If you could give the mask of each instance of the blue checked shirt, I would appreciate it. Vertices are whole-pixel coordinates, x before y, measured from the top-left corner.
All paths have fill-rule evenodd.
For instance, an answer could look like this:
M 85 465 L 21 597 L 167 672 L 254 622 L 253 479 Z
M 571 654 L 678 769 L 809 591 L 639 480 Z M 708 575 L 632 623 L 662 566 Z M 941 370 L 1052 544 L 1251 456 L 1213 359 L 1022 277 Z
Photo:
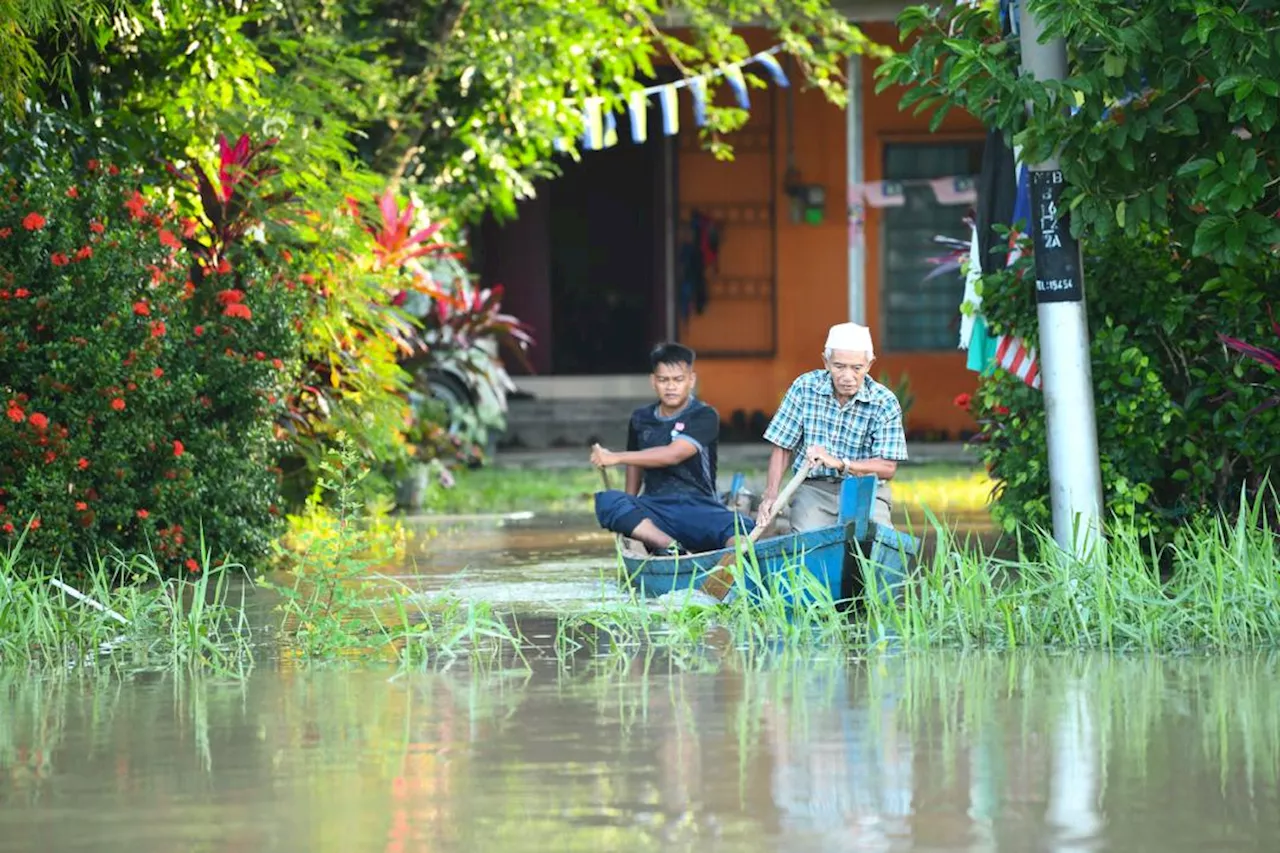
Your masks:
M 824 370 L 815 370 L 801 375 L 792 383 L 764 435 L 766 441 L 797 454 L 791 470 L 798 471 L 804 462 L 803 450 L 812 445 L 819 445 L 838 458 L 853 460 L 879 458 L 901 462 L 908 458 L 900 403 L 891 390 L 867 376 L 857 394 L 842 406 L 837 401 L 829 374 Z M 812 477 L 839 476 L 837 469 L 817 468 L 810 473 Z

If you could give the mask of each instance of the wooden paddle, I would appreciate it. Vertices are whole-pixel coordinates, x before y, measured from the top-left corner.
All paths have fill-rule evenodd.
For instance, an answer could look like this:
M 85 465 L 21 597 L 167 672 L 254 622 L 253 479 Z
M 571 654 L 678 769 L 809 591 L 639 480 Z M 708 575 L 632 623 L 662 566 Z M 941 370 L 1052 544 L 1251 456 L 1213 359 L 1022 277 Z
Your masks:
M 748 538 L 749 543 L 755 543 L 766 529 L 770 526 L 781 508 L 787 505 L 793 494 L 808 476 L 812 466 L 812 462 L 806 461 L 781 491 L 771 507 L 768 515 L 758 519 Z M 722 601 L 733 585 L 735 577 L 729 567 L 736 561 L 737 551 L 735 549 L 723 557 L 704 580 L 701 586 L 702 591 Z

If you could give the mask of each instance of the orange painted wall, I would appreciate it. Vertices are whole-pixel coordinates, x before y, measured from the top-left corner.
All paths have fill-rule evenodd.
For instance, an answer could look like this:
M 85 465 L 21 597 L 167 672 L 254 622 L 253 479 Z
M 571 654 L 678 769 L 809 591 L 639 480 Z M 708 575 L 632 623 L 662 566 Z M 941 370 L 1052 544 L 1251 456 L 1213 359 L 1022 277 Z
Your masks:
M 774 411 L 791 381 L 802 372 L 821 366 L 821 349 L 829 325 L 848 320 L 848 231 L 846 201 L 846 114 L 815 91 L 801 91 L 797 85 L 794 112 L 796 165 L 803 181 L 826 187 L 826 207 L 822 225 L 792 224 L 783 184 L 786 168 L 785 99 L 780 91 L 775 104 L 778 131 L 773 179 L 776 183 L 777 345 L 774 358 L 699 358 L 700 396 L 717 407 L 725 420 L 734 409 Z M 878 359 L 872 375 L 908 373 L 915 401 L 909 416 L 909 429 L 947 429 L 952 433 L 975 426 L 965 413 L 952 404 L 957 394 L 974 390 L 977 376 L 965 368 L 963 351 L 951 353 L 883 354 Z M 882 147 L 885 141 L 928 135 L 928 116 L 914 117 L 897 109 L 900 90 L 875 95 L 874 61 L 863 60 L 864 180 L 878 180 L 882 173 Z M 865 236 L 867 315 L 875 340 L 881 340 L 879 213 L 868 209 Z M 983 132 L 976 120 L 953 111 L 939 132 L 980 138 Z M 883 44 L 897 46 L 897 30 L 891 25 L 867 25 L 863 31 Z M 729 199 L 735 190 L 734 164 L 710 165 Z M 744 33 L 754 50 L 771 46 L 770 35 L 762 30 Z M 717 310 L 728 313 L 730 309 L 710 305 L 704 321 L 715 322 Z M 764 93 L 752 89 L 753 99 Z M 681 185 L 691 177 L 682 174 Z

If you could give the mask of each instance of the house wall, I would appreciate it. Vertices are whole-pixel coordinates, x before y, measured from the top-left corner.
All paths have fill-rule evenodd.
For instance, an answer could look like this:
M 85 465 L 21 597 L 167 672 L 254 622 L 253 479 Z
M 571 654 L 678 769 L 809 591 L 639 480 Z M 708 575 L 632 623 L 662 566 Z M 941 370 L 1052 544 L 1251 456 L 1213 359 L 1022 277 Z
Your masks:
M 846 200 L 847 177 L 845 112 L 827 102 L 820 93 L 795 87 L 793 146 L 796 166 L 804 183 L 820 183 L 827 191 L 822 224 L 791 223 L 784 183 L 786 172 L 786 109 L 784 92 L 775 91 L 776 135 L 773 157 L 776 281 L 776 344 L 773 356 L 701 358 L 698 367 L 700 394 L 727 419 L 734 410 L 773 412 L 793 379 L 802 372 L 821 367 L 821 349 L 829 325 L 848 320 L 849 241 Z M 957 394 L 974 390 L 977 376 L 965 368 L 963 351 L 940 353 L 888 353 L 881 346 L 873 376 L 909 376 L 914 402 L 908 421 L 912 430 L 948 430 L 953 434 L 974 426 L 967 414 L 952 405 Z M 902 92 L 896 88 L 875 95 L 875 60 L 862 60 L 864 181 L 881 179 L 883 143 L 929 136 L 928 116 L 915 117 L 896 108 Z M 744 187 L 744 169 L 759 167 L 752 164 L 722 163 L 682 155 L 679 179 L 682 194 L 694 186 L 703 199 L 734 198 Z M 869 207 L 865 224 L 866 317 L 876 342 L 882 341 L 880 212 Z M 980 139 L 983 130 L 975 118 L 952 111 L 940 129 L 940 133 Z M 896 26 L 882 23 L 863 25 L 864 33 L 883 44 L 898 47 Z M 712 303 L 700 323 L 736 324 L 732 305 Z M 755 30 L 743 33 L 754 50 L 772 46 L 768 32 Z M 681 133 L 693 126 L 685 105 Z M 753 101 L 763 96 L 763 90 L 751 89 Z M 787 65 L 794 84 L 801 76 Z

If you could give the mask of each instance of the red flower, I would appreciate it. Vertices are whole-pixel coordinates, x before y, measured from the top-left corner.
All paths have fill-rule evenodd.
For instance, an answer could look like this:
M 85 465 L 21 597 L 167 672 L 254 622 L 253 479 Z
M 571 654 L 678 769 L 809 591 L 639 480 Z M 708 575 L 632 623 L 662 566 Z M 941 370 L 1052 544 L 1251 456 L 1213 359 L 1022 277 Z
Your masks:
M 97 170 L 99 166 L 99 161 L 95 158 L 90 158 L 87 162 L 87 166 L 88 170 L 92 172 Z
M 123 411 L 126 407 L 126 403 L 123 398 L 117 397 L 112 400 L 110 404 L 111 408 L 116 411 Z
M 245 295 L 243 291 L 234 288 L 220 291 L 215 295 L 217 299 L 223 306 L 243 302 Z
M 196 219 L 190 217 L 181 219 L 182 231 L 182 236 L 186 238 L 190 238 L 194 236 L 196 232 L 198 224 Z
M 154 321 L 151 325 L 151 337 L 156 338 L 163 337 L 166 332 L 166 327 L 164 321 Z
M 115 165 L 113 164 L 108 167 L 108 174 L 112 176 L 117 176 L 121 170 Z
M 75 502 L 75 509 L 78 511 L 84 511 L 88 509 L 87 503 L 82 501 Z
M 82 470 L 86 470 L 90 465 L 89 461 L 86 458 L 82 457 L 78 459 L 77 464 L 78 469 Z
M 195 335 L 198 337 L 203 335 L 204 329 L 203 325 L 196 325 L 193 330 Z
M 59 267 L 68 265 L 70 263 L 70 259 L 66 254 L 59 252 L 52 253 L 51 260 L 52 264 Z
M 164 370 L 159 367 L 155 367 L 152 372 L 155 378 L 161 378 L 164 374 Z
M 265 360 L 265 353 L 261 351 L 256 351 L 254 354 L 255 360 L 261 361 Z
M 145 200 L 141 194 L 135 190 L 129 198 L 125 201 L 124 206 L 129 212 L 132 219 L 137 220 L 143 219 L 145 215 Z
M 134 304 L 132 309 L 134 314 L 140 316 L 148 316 L 151 314 L 149 304 L 145 301 L 139 301 Z
M 30 523 L 30 528 L 32 531 L 40 529 L 41 525 L 41 520 L 37 517 L 32 519 Z
M 219 260 L 216 270 L 218 274 L 229 274 L 231 271 L 231 266 L 229 260 L 225 258 Z
M 248 320 L 252 318 L 252 313 L 249 307 L 241 303 L 234 303 L 226 306 L 223 312 L 224 317 L 237 318 Z
M 66 195 L 68 198 L 75 199 L 79 197 L 78 190 L 73 186 L 66 191 Z
M 1000 405 L 994 406 L 994 410 L 997 414 L 1004 415 L 1008 415 L 1010 411 L 1007 407 Z
M 190 573 L 199 573 L 201 569 L 199 564 L 194 558 L 188 558 L 185 562 L 186 567 Z
M 14 298 L 21 299 L 28 297 L 31 293 L 25 288 L 17 288 L 13 293 Z
M 44 227 L 47 221 L 45 217 L 35 212 L 33 212 L 26 215 L 22 221 L 22 226 L 29 231 L 37 231 Z
M 26 418 L 25 413 L 18 404 L 14 402 L 10 402 L 7 411 L 7 415 L 12 422 L 17 423 L 22 423 Z
M 51 450 L 47 450 L 44 455 L 44 460 L 46 464 L 50 464 L 56 460 L 57 456 L 55 452 Z
M 148 518 L 149 514 L 148 510 L 144 509 L 138 509 L 136 512 L 137 517 L 144 520 Z
M 29 418 L 30 425 L 39 431 L 42 431 L 46 429 L 48 425 L 48 419 L 43 413 L 35 412 Z
M 953 402 L 958 407 L 967 411 L 969 410 L 971 402 L 971 395 L 967 393 L 963 393 L 957 396 L 956 396 Z
M 8 227 L 3 227 L 5 228 L 0 228 L 0 239 L 4 239 L 9 237 L 12 233 L 12 229 Z
M 180 248 L 182 244 L 174 234 L 168 230 L 161 228 L 158 234 L 159 240 L 162 245 L 175 249 Z
M 90 222 L 89 228 L 92 233 L 101 234 L 105 231 L 105 226 L 101 223 L 95 220 Z
M 12 535 L 15 531 L 14 524 L 7 522 L 0 528 L 5 534 Z
M 79 249 L 75 254 L 74 259 L 77 261 L 82 261 L 91 258 L 93 253 L 91 246 L 86 245 Z
M 283 369 L 283 363 L 281 359 L 277 358 L 272 358 L 272 366 L 277 369 Z
M 173 440 L 173 455 L 176 457 L 180 457 L 184 454 L 185 450 L 183 443 L 179 440 Z

